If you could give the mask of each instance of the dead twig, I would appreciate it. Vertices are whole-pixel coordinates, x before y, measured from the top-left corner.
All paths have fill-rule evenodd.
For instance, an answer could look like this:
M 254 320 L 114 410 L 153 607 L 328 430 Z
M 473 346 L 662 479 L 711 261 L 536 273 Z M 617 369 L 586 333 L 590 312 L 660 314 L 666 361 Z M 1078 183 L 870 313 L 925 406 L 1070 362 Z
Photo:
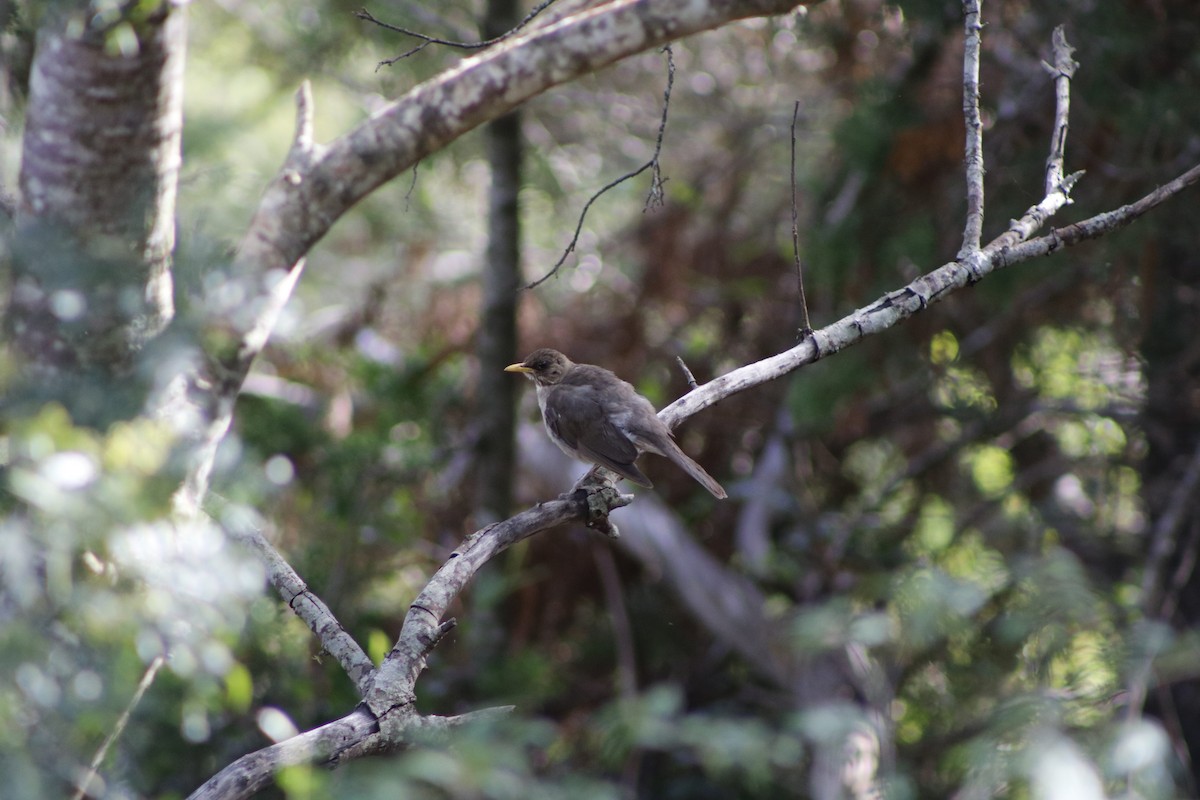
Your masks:
M 387 30 L 409 36 L 421 40 L 421 44 L 392 58 L 378 62 L 376 69 L 392 65 L 422 50 L 430 45 L 438 45 L 467 50 L 483 49 L 510 37 L 523 28 L 539 14 L 554 2 L 554 0 L 544 0 L 528 13 L 524 19 L 511 29 L 500 35 L 489 39 L 473 42 L 464 42 L 438 38 L 379 20 L 364 8 L 353 13 L 356 18 L 374 24 Z
M 652 172 L 651 188 L 643 212 L 653 206 L 660 206 L 663 202 L 663 187 L 665 182 L 661 175 L 660 164 L 660 157 L 668 119 L 669 108 L 675 72 L 672 48 L 668 45 L 661 49 L 667 56 L 667 83 L 664 93 L 664 103 L 653 155 L 648 161 L 636 169 L 614 180 L 603 187 L 588 200 L 580 215 L 572 238 L 559 259 L 545 275 L 522 287 L 522 290 L 534 289 L 555 275 L 576 247 L 587 214 L 593 204 L 608 191 L 648 170 Z

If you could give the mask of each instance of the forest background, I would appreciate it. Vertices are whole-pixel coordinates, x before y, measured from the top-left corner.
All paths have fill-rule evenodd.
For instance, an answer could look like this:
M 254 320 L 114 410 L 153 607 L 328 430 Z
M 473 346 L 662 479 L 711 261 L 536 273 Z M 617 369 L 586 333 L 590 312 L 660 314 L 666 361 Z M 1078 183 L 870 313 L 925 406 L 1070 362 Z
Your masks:
M 712 406 L 679 428 L 680 443 L 731 492 L 718 503 L 667 463 L 646 458 L 655 488 L 613 514 L 621 539 L 566 525 L 517 543 L 481 570 L 451 610 L 459 623 L 430 656 L 414 699 L 421 714 L 456 715 L 511 703 L 516 710 L 393 756 L 282 770 L 267 796 L 562 797 L 1021 797 L 1196 797 L 1200 735 L 1200 583 L 1193 571 L 1200 542 L 1200 360 L 1195 346 L 1200 276 L 1194 190 L 1104 238 L 992 274 L 877 337 Z M 530 100 L 505 125 L 466 134 L 360 202 L 310 251 L 304 274 L 246 380 L 212 477 L 212 504 L 252 509 L 268 537 L 377 664 L 394 644 L 409 605 L 431 575 L 472 530 L 567 490 L 579 472 L 547 443 L 527 384 L 491 368 L 545 345 L 614 370 L 662 407 L 689 390 L 678 356 L 701 382 L 798 345 L 805 325 L 794 257 L 793 208 L 811 327 L 819 329 L 957 256 L 964 226 L 963 13 L 958 2 L 845 0 L 725 26 L 630 58 Z M 268 586 L 251 553 L 204 535 L 181 547 L 161 525 L 184 468 L 138 404 L 152 379 L 31 381 L 26 350 L 4 351 L 3 495 L 0 499 L 0 796 L 144 797 L 184 797 L 240 756 L 347 714 L 362 698 L 344 669 Z M 296 87 L 309 80 L 317 143 L 333 139 L 471 52 L 437 43 L 382 66 L 420 42 L 356 17 L 359 2 L 223 0 L 190 4 L 174 266 L 177 337 L 202 329 L 216 352 L 211 317 L 244 299 L 224 270 L 294 139 Z M 985 4 L 980 76 L 987 196 L 986 241 L 1040 200 L 1054 116 L 1051 31 L 1061 24 L 1076 51 L 1066 171 L 1086 170 L 1053 226 L 1131 203 L 1200 161 L 1200 11 L 1191 0 Z M 34 3 L 3 4 L 0 173 L 10 217 L 18 187 L 35 28 L 52 16 Z M 366 8 L 379 19 L 450 41 L 478 41 L 510 28 L 529 8 L 398 2 Z M 624 182 L 589 205 L 574 248 L 552 278 L 527 291 L 563 257 L 586 204 L 600 188 L 653 159 L 661 130 L 662 203 L 648 202 L 654 169 Z M 498 223 L 493 163 L 516 165 L 518 227 Z M 91 777 L 90 762 L 129 707 L 130 720 Z M 516 339 L 491 324 L 504 297 L 512 298 Z M 504 254 L 519 254 L 520 276 L 494 276 Z M 509 453 L 495 414 L 518 425 Z M 18 251 L 10 219 L 4 227 L 4 260 Z

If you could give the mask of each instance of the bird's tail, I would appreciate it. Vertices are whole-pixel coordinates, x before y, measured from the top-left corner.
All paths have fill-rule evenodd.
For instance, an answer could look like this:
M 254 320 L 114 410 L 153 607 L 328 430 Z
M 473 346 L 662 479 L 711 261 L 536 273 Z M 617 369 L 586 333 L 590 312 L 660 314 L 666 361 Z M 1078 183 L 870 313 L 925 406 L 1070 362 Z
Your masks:
M 716 499 L 726 499 L 728 495 L 720 483 L 705 471 L 703 467 L 683 452 L 673 441 L 668 439 L 667 446 L 661 449 L 666 450 L 662 454 L 682 468 L 695 480 L 711 493 Z

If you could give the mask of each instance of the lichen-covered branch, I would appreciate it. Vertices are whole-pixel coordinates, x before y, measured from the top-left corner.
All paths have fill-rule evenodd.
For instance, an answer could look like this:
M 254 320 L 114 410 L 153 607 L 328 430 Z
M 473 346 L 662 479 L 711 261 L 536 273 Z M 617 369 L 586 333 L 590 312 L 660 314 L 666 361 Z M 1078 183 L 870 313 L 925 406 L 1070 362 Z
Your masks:
M 375 671 L 374 665 L 363 649 L 342 626 L 325 603 L 311 591 L 300 576 L 266 538 L 249 509 L 224 507 L 219 515 L 220 521 L 231 538 L 253 549 L 266 568 L 268 577 L 272 585 L 295 614 L 308 625 L 325 650 L 337 660 L 362 695 L 370 685 Z
M 318 761 L 330 763 L 405 747 L 421 727 L 442 724 L 414 712 L 415 686 L 429 654 L 455 622 L 444 618 L 451 603 L 485 563 L 515 542 L 568 521 L 590 518 L 598 494 L 607 510 L 631 501 L 608 487 L 563 496 L 476 532 L 452 553 L 409 607 L 399 639 L 381 666 L 360 683 L 365 703 L 342 719 L 243 758 L 206 783 L 193 797 L 246 797 L 265 784 L 280 766 Z M 1046 197 L 995 240 L 935 269 L 836 322 L 810 334 L 792 349 L 729 372 L 697 388 L 659 413 L 670 426 L 736 393 L 758 386 L 883 331 L 995 271 L 1120 228 L 1200 180 L 1200 165 L 1131 204 L 1060 228 L 1034 240 L 1029 238 L 1049 216 L 1069 202 L 1068 191 L 1076 176 L 1062 177 L 1070 67 L 1056 70 L 1056 132 L 1047 166 Z M 470 126 L 482 112 L 468 102 L 451 122 L 446 109 L 428 111 L 425 129 L 399 104 L 329 148 L 301 148 L 306 163 L 289 179 L 276 180 L 274 201 L 300 204 L 303 219 L 267 217 L 275 225 L 248 245 L 247 266 L 260 270 L 273 263 L 289 277 L 299 271 L 288 261 L 294 245 L 300 254 L 334 218 L 313 217 L 314 211 L 343 209 L 373 187 L 378 175 L 349 154 L 370 151 L 386 161 L 385 173 L 395 174 Z M 673 576 L 673 584 L 708 627 L 781 683 L 791 673 L 789 666 L 770 656 L 758 593 L 745 581 L 738 591 L 710 594 L 713 585 L 733 586 L 717 580 L 696 582 L 694 571 L 680 566 L 702 562 L 681 557 L 671 543 L 660 541 L 633 553 Z M 414 90 L 413 102 L 462 101 L 445 84 Z M 503 44 L 498 50 L 520 47 L 522 42 L 581 22 L 570 19 Z M 506 94 L 497 114 L 528 90 L 505 84 L 491 87 Z M 584 16 L 594 25 L 595 16 L 615 7 L 629 13 L 647 3 L 626 2 L 607 5 Z M 1071 56 L 1064 37 L 1055 34 L 1056 61 Z M 471 96 L 481 78 L 462 79 L 461 91 Z M 559 67 L 548 66 L 547 80 L 566 80 Z M 483 58 L 467 62 L 453 76 L 476 69 Z M 800 688 L 818 698 L 827 687 L 812 685 Z M 330 164 L 339 163 L 347 173 L 330 173 Z M 544 52 L 534 58 L 535 65 L 552 56 Z M 710 574 L 721 573 L 715 564 L 708 564 Z M 329 160 L 335 148 L 340 152 L 336 163 Z M 526 78 L 512 76 L 518 87 Z
M 548 89 L 600 69 L 626 57 L 743 18 L 781 14 L 820 0 L 617 0 L 509 38 L 413 90 L 328 146 L 294 146 L 279 174 L 272 180 L 238 249 L 228 280 L 240 283 L 250 301 L 234 309 L 212 308 L 214 338 L 231 342 L 224 352 L 211 353 L 211 374 L 197 378 L 189 393 L 203 422 L 191 447 L 189 472 L 175 503 L 180 514 L 194 514 L 203 500 L 217 446 L 229 428 L 234 398 L 303 270 L 303 257 L 340 217 L 372 191 L 479 125 L 497 118 Z M 301 98 L 301 117 L 312 106 Z
M 982 249 L 970 269 L 961 261 L 950 262 L 885 295 L 874 302 L 817 331 L 789 350 L 736 369 L 701 386 L 661 411 L 660 416 L 672 427 L 693 414 L 739 392 L 759 386 L 884 331 L 996 270 L 1009 267 L 1124 227 L 1154 207 L 1200 181 L 1200 165 L 1133 203 L 1054 230 L 1045 236 L 1012 246 L 1005 245 L 1006 237 L 1001 236 Z
M 250 797 L 269 783 L 278 769 L 293 765 L 325 762 L 334 764 L 364 756 L 403 749 L 417 738 L 505 710 L 490 709 L 448 719 L 418 715 L 413 707 L 415 682 L 424 668 L 426 657 L 454 623 L 441 620 L 448 606 L 479 569 L 493 557 L 522 539 L 569 521 L 587 519 L 590 504 L 582 491 L 534 507 L 503 522 L 493 524 L 471 535 L 448 558 L 411 605 L 396 644 L 378 671 L 366 677 L 365 702 L 345 717 L 242 757 L 225 768 L 193 793 L 190 800 L 227 800 Z M 610 509 L 626 505 L 633 497 L 602 488 L 606 506 Z
M 963 258 L 978 250 L 981 244 L 984 213 L 984 182 L 983 129 L 979 106 L 979 77 L 981 14 L 981 0 L 965 0 L 964 5 L 964 56 L 963 79 L 963 106 L 966 133 L 965 164 L 967 209 L 962 248 L 958 257 Z

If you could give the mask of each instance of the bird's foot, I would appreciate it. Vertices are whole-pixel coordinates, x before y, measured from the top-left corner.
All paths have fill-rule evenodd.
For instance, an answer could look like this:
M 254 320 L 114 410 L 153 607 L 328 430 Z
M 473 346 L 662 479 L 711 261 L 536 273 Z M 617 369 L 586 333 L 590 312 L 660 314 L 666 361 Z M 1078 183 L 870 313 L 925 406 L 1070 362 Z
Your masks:
M 604 471 L 598 465 L 594 465 L 576 481 L 572 488 L 572 494 L 582 490 L 588 490 L 597 489 L 603 487 L 615 487 L 615 480 L 608 476 L 612 474 Z

